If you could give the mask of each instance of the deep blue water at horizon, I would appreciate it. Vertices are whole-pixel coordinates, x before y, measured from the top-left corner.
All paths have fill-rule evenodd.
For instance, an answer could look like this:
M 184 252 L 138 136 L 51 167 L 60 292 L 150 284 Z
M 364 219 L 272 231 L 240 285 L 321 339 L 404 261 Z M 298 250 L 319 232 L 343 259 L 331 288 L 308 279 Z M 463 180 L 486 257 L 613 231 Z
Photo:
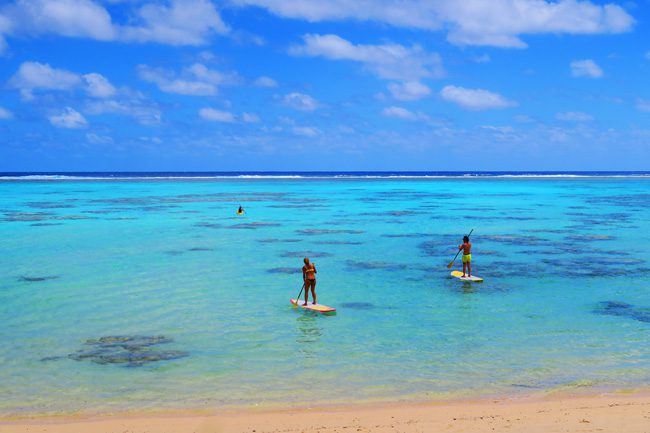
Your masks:
M 550 174 L 545 177 L 504 174 L 480 176 L 428 175 L 375 174 L 281 175 L 192 173 L 188 180 L 175 178 L 178 173 L 118 174 L 109 180 L 106 173 L 29 174 L 28 178 L 0 176 L 0 393 L 0 415 L 76 411 L 92 413 L 127 409 L 310 405 L 356 401 L 387 401 L 517 394 L 555 390 L 609 389 L 650 387 L 650 179 L 647 174 Z M 318 301 L 338 308 L 337 316 L 326 317 L 295 311 L 287 301 L 299 292 L 301 259 L 307 254 L 318 265 Z M 463 234 L 473 228 L 474 273 L 485 278 L 484 284 L 469 284 L 450 278 L 447 267 Z M 106 336 L 135 337 L 130 343 L 97 343 Z M 234 215 L 239 204 L 247 210 L 244 216 Z
M 186 178 L 244 178 L 251 177 L 278 178 L 291 177 L 314 178 L 377 178 L 462 177 L 645 177 L 650 176 L 650 171 L 307 171 L 169 171 L 137 172 L 125 171 L 79 172 L 70 171 L 66 172 L 0 172 L 0 179 L 48 180 L 59 179 L 118 179 L 141 178 L 145 179 Z

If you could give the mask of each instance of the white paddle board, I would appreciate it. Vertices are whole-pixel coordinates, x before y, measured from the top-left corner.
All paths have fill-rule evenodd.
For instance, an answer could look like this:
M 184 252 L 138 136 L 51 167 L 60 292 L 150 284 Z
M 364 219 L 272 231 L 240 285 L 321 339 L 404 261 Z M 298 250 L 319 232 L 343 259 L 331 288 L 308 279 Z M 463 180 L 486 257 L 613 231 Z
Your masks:
M 471 282 L 483 282 L 483 278 L 478 277 L 474 276 L 468 277 L 462 277 L 463 273 L 460 271 L 453 271 L 452 270 L 451 275 L 452 276 L 459 279 L 459 280 Z
M 298 300 L 291 298 L 290 303 L 303 309 L 304 309 L 321 313 L 330 315 L 332 314 L 336 314 L 336 309 L 325 305 L 319 304 L 312 304 L 311 302 L 304 306 L 304 300 Z

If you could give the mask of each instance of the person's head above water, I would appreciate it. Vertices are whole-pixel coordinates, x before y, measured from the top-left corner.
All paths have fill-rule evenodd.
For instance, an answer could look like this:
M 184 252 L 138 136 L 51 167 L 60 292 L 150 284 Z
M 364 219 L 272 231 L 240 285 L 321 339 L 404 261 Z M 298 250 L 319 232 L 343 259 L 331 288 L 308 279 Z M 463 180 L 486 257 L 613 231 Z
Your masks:
M 463 238 L 463 242 L 466 243 L 470 242 L 469 241 L 469 237 L 468 236 L 464 236 Z
M 309 258 L 305 257 L 303 261 L 304 261 L 305 265 L 309 265 L 310 261 Z

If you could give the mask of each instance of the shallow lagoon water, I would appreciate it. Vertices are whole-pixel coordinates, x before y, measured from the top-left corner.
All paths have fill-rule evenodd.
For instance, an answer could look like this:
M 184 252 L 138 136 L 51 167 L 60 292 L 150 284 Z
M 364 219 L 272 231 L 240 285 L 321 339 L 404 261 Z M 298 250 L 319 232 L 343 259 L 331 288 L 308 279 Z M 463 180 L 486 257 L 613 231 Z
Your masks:
M 65 411 L 100 412 L 125 409 L 311 405 L 363 400 L 371 401 L 485 396 L 557 389 L 642 387 L 650 385 L 649 309 L 650 267 L 650 178 L 321 179 L 67 180 L 0 182 L 0 364 L 0 415 Z M 152 356 L 146 347 L 133 348 L 145 363 L 100 363 L 68 356 L 86 348 L 85 343 L 109 336 L 171 339 Z M 336 317 L 319 316 L 292 309 L 288 301 L 300 291 L 301 254 L 316 253 L 319 302 L 339 308 Z M 463 234 L 474 228 L 474 272 L 486 279 L 483 284 L 465 284 L 449 277 L 447 267 Z M 187 354 L 176 358 L 155 355 L 162 352 Z M 240 203 L 247 211 L 244 217 L 234 215 Z

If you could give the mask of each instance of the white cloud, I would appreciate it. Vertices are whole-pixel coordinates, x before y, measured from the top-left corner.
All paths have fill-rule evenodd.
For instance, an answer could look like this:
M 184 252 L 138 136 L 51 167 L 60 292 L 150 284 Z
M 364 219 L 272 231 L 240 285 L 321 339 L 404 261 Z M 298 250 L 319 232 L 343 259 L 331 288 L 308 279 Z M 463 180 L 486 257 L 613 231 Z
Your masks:
M 535 119 L 528 115 L 516 115 L 515 117 L 514 115 L 514 120 L 519 123 L 525 123 L 523 124 L 530 123 L 534 123 L 535 121 Z
M 296 135 L 308 137 L 314 137 L 320 134 L 321 133 L 317 128 L 304 126 L 297 126 L 292 128 L 292 132 Z
M 289 107 L 297 110 L 310 112 L 315 110 L 319 107 L 319 103 L 312 97 L 302 93 L 294 92 L 284 96 L 282 99 L 283 104 Z
M 593 60 L 589 59 L 583 60 L 575 60 L 570 63 L 571 72 L 574 77 L 578 77 L 599 78 L 603 76 L 603 71 Z
M 496 93 L 481 89 L 468 89 L 456 86 L 448 85 L 443 88 L 440 93 L 441 97 L 446 100 L 454 103 L 466 109 L 476 111 L 491 109 L 501 109 L 518 105 L 515 101 L 511 101 Z
M 231 112 L 218 110 L 211 108 L 201 108 L 199 112 L 200 117 L 206 120 L 220 122 L 228 123 L 232 123 L 236 121 L 235 116 Z
M 246 122 L 247 123 L 256 123 L 260 122 L 260 119 L 258 115 L 253 113 L 246 113 L 246 112 L 242 114 L 242 121 Z
M 50 90 L 70 90 L 82 83 L 79 75 L 66 70 L 53 68 L 48 64 L 43 64 L 36 62 L 23 62 L 18 70 L 10 79 L 8 83 L 11 88 L 19 89 L 24 99 L 31 99 L 33 96 L 32 91 L 37 89 Z
M 403 101 L 412 101 L 421 99 L 431 94 L 431 90 L 428 86 L 416 81 L 411 81 L 398 84 L 393 82 L 387 86 L 389 90 L 395 99 Z
M 619 6 L 611 4 L 602 6 L 588 1 L 566 0 L 553 1 L 531 0 L 495 0 L 487 2 L 466 0 L 451 2 L 440 2 L 443 19 L 452 24 L 448 37 L 450 42 L 461 45 L 486 45 L 519 48 L 527 47 L 519 36 L 526 34 L 560 33 L 573 34 L 589 34 L 618 33 L 631 30 L 635 20 Z
M 408 110 L 404 108 L 396 106 L 386 107 L 382 112 L 382 115 L 386 117 L 395 118 L 412 121 L 421 120 L 426 120 L 429 118 L 423 113 L 415 113 Z
M 199 116 L 205 120 L 212 121 L 228 123 L 240 122 L 249 123 L 256 123 L 260 122 L 260 118 L 257 114 L 244 112 L 240 116 L 228 111 L 218 110 L 210 107 L 206 107 L 199 110 Z
M 29 99 L 33 96 L 32 91 L 37 89 L 44 90 L 71 90 L 80 86 L 85 82 L 85 89 L 89 96 L 100 98 L 104 98 L 112 96 L 117 92 L 115 88 L 103 75 L 96 73 L 90 73 L 83 76 L 73 72 L 62 69 L 53 68 L 48 64 L 44 64 L 36 62 L 24 62 L 20 66 L 17 72 L 13 75 L 9 81 L 9 86 L 20 90 L 24 97 Z
M 100 40 L 113 40 L 117 34 L 112 22 L 111 17 L 104 7 L 91 0 L 17 0 L 0 9 L 0 13 L 13 22 L 11 34 L 23 34 L 31 36 L 48 33 L 71 37 L 85 37 Z
M 381 78 L 386 79 L 409 81 L 415 81 L 427 77 L 437 78 L 444 75 L 441 58 L 437 53 L 429 53 L 417 45 L 410 47 L 397 44 L 370 45 L 354 44 L 336 35 L 330 34 L 326 35 L 308 34 L 303 37 L 304 44 L 291 47 L 289 51 L 294 56 L 319 56 L 334 60 L 343 60 L 356 61 L 362 63 L 364 67 Z
M 212 2 L 208 0 L 171 0 L 162 5 L 152 2 L 141 5 L 136 2 L 123 2 L 130 7 L 123 15 L 125 23 L 121 24 L 114 21 L 109 12 L 100 2 L 89 0 L 15 0 L 0 7 L 0 54 L 5 44 L 3 36 L 32 36 L 44 34 L 52 34 L 70 37 L 87 38 L 104 41 L 151 42 L 173 45 L 200 45 L 208 43 L 210 35 L 221 34 L 230 31 Z M 9 21 L 11 26 L 3 25 L 3 21 Z
M 215 70 L 211 70 L 202 64 L 197 63 L 183 69 L 180 74 L 161 68 L 153 68 L 146 65 L 139 65 L 137 68 L 138 74 L 141 79 L 156 84 L 161 91 L 169 93 L 198 96 L 210 96 L 218 94 L 218 86 L 228 84 L 234 84 L 238 79 L 231 75 L 227 75 Z
M 87 126 L 87 121 L 82 114 L 67 106 L 66 108 L 61 114 L 57 115 L 53 115 L 49 117 L 50 123 L 54 126 L 60 128 L 74 129 L 81 128 Z
M 215 33 L 226 33 L 229 29 L 222 20 L 213 3 L 208 0 L 172 0 L 170 6 L 151 3 L 146 4 L 140 8 L 137 14 L 142 24 L 138 26 L 126 26 L 121 29 L 123 39 L 141 42 L 156 42 L 173 45 L 201 45 L 206 43 L 209 35 Z
M 489 63 L 491 60 L 490 56 L 487 54 L 483 54 L 481 55 L 477 55 L 470 58 L 471 61 L 475 63 Z
M 93 97 L 100 98 L 106 98 L 114 96 L 116 92 L 115 88 L 105 77 L 100 74 L 96 73 L 84 74 L 83 77 L 86 82 L 86 90 L 89 95 Z
M 11 27 L 11 23 L 9 19 L 0 13 L 0 57 L 4 54 L 7 48 L 7 44 L 5 39 L 3 35 L 4 34 L 10 31 Z
M 112 137 L 108 136 L 101 135 L 93 133 L 87 133 L 86 136 L 87 141 L 92 144 L 109 144 L 113 143 L 113 141 Z
M 0 120 L 6 120 L 13 119 L 14 117 L 13 113 L 10 111 L 4 108 L 0 107 Z
M 645 112 L 650 112 L 650 100 L 647 100 L 639 98 L 636 101 L 636 106 L 638 110 Z
M 49 65 L 36 62 L 24 62 L 9 81 L 9 86 L 20 90 L 22 97 L 28 99 L 34 98 L 33 91 L 38 90 L 72 90 L 83 88 L 88 96 L 93 97 L 85 102 L 84 113 L 92 115 L 111 113 L 130 116 L 142 124 L 147 125 L 159 124 L 161 120 L 161 112 L 157 105 L 149 100 L 142 94 L 126 88 L 116 89 L 103 75 L 96 73 L 90 73 L 82 75 L 66 70 L 53 68 Z M 84 126 L 86 122 L 82 115 L 68 107 L 63 114 L 51 116 L 50 121 L 57 126 L 71 128 Z
M 115 98 L 107 99 L 96 99 L 88 101 L 84 108 L 84 112 L 91 115 L 114 114 L 122 115 L 131 117 L 141 124 L 146 125 L 156 125 L 161 123 L 162 116 L 161 111 L 157 104 L 151 101 L 139 92 L 135 92 L 128 89 L 122 89 Z
M 481 125 L 483 126 L 479 126 L 479 128 L 485 130 L 500 134 L 510 134 L 516 131 L 514 129 L 512 126 L 503 126 L 485 125 Z
M 592 116 L 582 112 L 562 112 L 555 115 L 556 119 L 564 121 L 569 121 L 582 122 L 594 120 Z
M 635 21 L 622 7 L 612 4 L 601 5 L 588 1 L 566 0 L 551 1 L 543 0 L 493 0 L 489 1 L 463 0 L 450 1 L 440 0 L 425 1 L 421 0 L 330 0 L 326 2 L 319 0 L 232 0 L 239 5 L 254 5 L 265 8 L 279 16 L 302 19 L 312 22 L 355 19 L 361 21 L 375 21 L 399 27 L 422 29 L 430 31 L 448 30 L 448 41 L 460 45 L 488 45 L 502 47 L 526 47 L 520 36 L 527 34 L 589 34 L 629 32 Z
M 255 80 L 253 84 L 258 87 L 260 87 L 273 88 L 278 87 L 278 83 L 273 79 L 269 77 L 265 76 L 261 76 Z

